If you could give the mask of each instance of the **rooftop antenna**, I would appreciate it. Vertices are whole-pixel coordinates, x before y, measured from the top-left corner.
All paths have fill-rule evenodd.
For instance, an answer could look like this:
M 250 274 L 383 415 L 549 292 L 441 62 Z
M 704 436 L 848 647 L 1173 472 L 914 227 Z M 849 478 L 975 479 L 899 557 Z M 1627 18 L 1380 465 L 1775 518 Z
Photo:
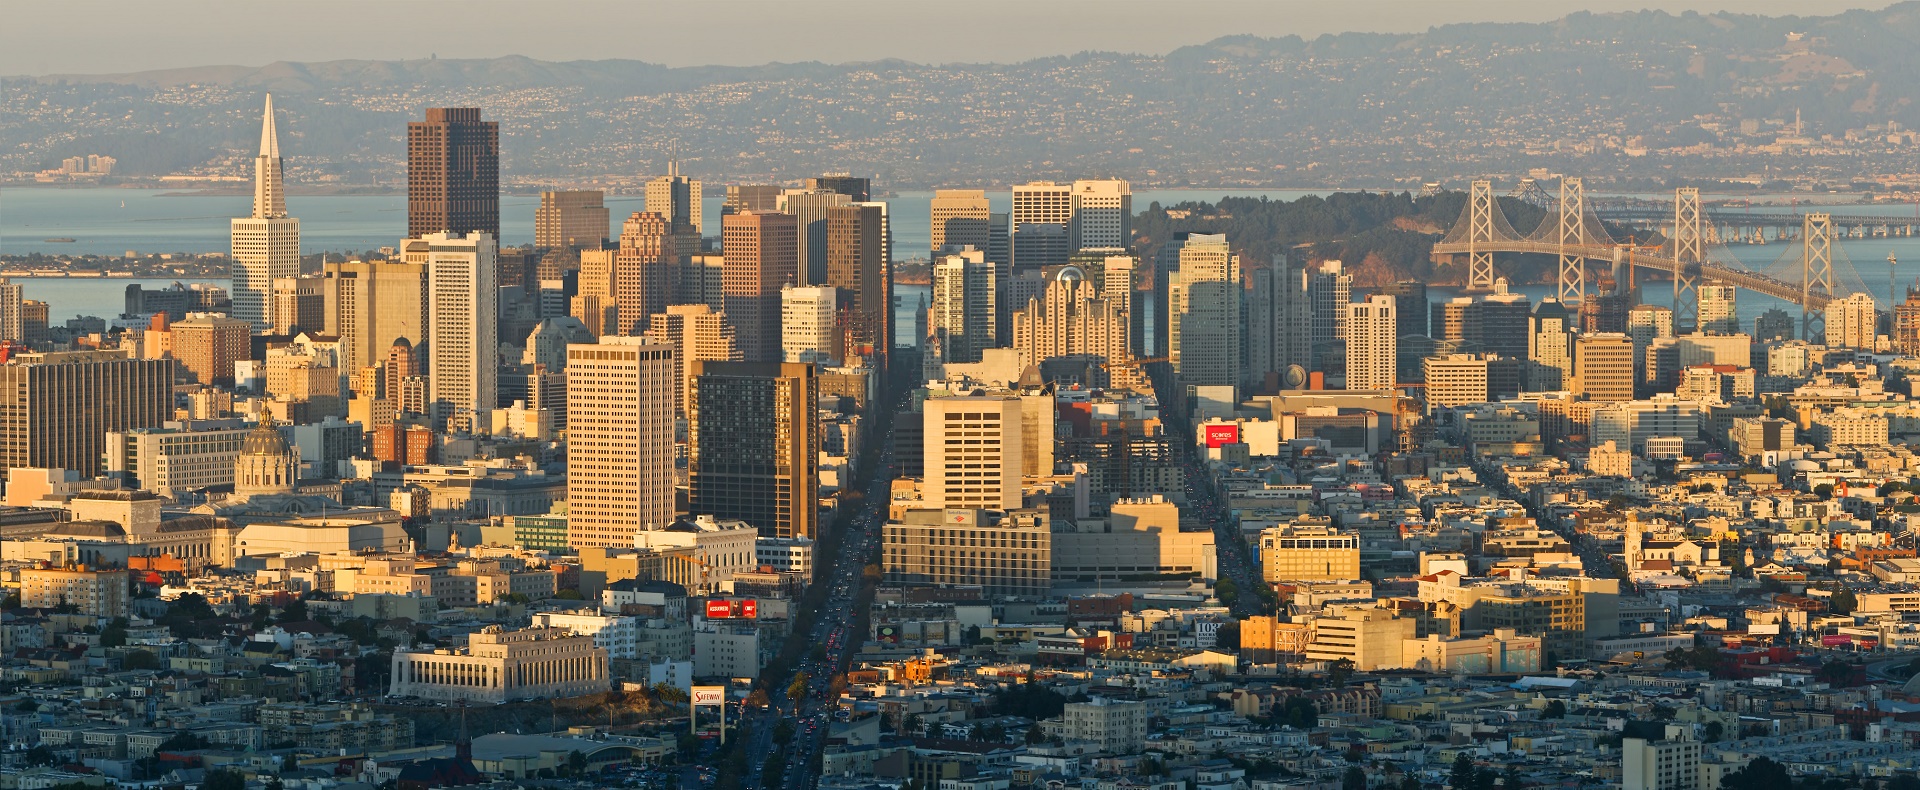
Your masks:
M 670 142 L 670 151 L 668 172 L 667 174 L 669 178 L 677 178 L 679 174 L 677 161 L 678 149 L 678 139 L 676 138 Z

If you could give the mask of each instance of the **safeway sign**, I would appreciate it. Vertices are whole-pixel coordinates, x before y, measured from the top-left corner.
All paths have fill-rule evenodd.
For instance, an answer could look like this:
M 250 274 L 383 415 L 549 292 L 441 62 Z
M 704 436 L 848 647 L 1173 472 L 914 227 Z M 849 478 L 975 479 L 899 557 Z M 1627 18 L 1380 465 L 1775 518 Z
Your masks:
M 721 686 L 693 686 L 691 690 L 691 701 L 694 706 L 716 706 L 723 705 L 725 700 L 725 688 Z

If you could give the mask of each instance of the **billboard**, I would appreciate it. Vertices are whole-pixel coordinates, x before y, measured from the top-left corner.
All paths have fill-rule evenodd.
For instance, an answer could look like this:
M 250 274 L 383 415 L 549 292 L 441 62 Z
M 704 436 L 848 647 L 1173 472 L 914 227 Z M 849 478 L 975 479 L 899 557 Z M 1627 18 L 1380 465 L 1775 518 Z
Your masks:
M 1834 646 L 1851 644 L 1853 640 L 1849 635 L 1823 635 L 1821 643 L 1825 646 Z
M 706 604 L 706 619 L 757 619 L 757 599 L 740 599 L 736 600 L 716 599 L 709 599 Z
M 1235 423 L 1225 423 L 1223 424 L 1207 424 L 1203 426 L 1206 445 L 1209 449 L 1216 449 L 1224 445 L 1239 443 L 1239 425 Z
M 723 705 L 725 701 L 725 686 L 692 686 L 691 691 L 691 704 L 697 706 L 710 705 L 714 706 Z

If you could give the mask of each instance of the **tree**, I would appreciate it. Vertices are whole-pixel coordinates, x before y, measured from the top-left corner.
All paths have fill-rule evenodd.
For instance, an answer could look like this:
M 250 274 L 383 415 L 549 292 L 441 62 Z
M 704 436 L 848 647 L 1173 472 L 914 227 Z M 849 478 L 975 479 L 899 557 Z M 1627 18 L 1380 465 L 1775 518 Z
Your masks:
M 207 748 L 207 742 L 202 738 L 190 732 L 182 731 L 168 738 L 159 745 L 158 751 L 168 752 L 175 751 L 189 751 Z
M 806 672 L 800 671 L 794 673 L 794 678 L 787 689 L 788 700 L 797 701 L 803 699 L 807 693 L 807 686 L 809 678 Z
M 310 620 L 307 606 L 304 600 L 296 599 L 283 609 L 278 621 L 282 623 L 302 622 Z
M 568 754 L 567 763 L 567 768 L 570 773 L 575 776 L 582 775 L 586 770 L 588 763 L 586 756 L 580 750 L 573 750 Z
M 1300 696 L 1290 696 L 1274 705 L 1273 710 L 1274 724 L 1300 729 L 1310 729 L 1317 725 L 1319 712 L 1316 706 L 1310 701 Z
M 48 746 L 41 744 L 33 747 L 26 752 L 25 759 L 28 764 L 34 766 L 49 766 L 55 764 L 58 758 L 55 752 Z
M 1812 493 L 1824 501 L 1833 499 L 1834 485 L 1823 483 L 1813 487 Z
M 1328 672 L 1329 684 L 1334 688 L 1340 688 L 1345 686 L 1349 678 L 1354 674 L 1355 664 L 1351 659 L 1340 658 L 1330 664 Z
M 1707 722 L 1703 727 L 1704 733 L 1704 741 L 1708 743 L 1712 743 L 1720 741 L 1724 734 L 1724 726 L 1722 722 L 1716 720 Z
M 1500 787 L 1504 790 L 1518 790 L 1526 785 L 1521 775 L 1517 766 L 1509 764 L 1506 768 L 1500 780 Z
M 1046 741 L 1046 737 L 1043 728 L 1036 723 L 1028 727 L 1023 738 L 1024 742 L 1028 745 L 1036 745 Z
M 921 715 L 917 713 L 909 713 L 903 718 L 902 727 L 906 735 L 917 736 L 923 734 L 923 720 Z
M 262 630 L 272 623 L 272 607 L 265 603 L 259 603 L 252 606 L 251 611 L 251 625 L 254 630 Z
M 1424 790 L 1424 786 L 1418 777 L 1412 773 L 1404 774 L 1399 784 L 1399 790 Z
M 1367 778 L 1364 769 L 1358 765 L 1349 765 L 1343 773 L 1341 781 L 1341 790 L 1367 790 Z
M 149 651 L 136 649 L 128 652 L 122 658 L 122 668 L 129 670 L 156 670 L 161 668 L 160 660 L 155 654 Z
M 21 598 L 18 592 L 7 594 L 4 599 L 0 599 L 0 610 L 13 610 L 21 608 Z
M 1856 595 L 1851 589 L 1843 588 L 1834 593 L 1829 599 L 1828 604 L 1830 611 L 1838 615 L 1848 615 L 1854 612 L 1858 604 Z
M 1817 672 L 1817 677 L 1828 684 L 1836 686 L 1846 685 L 1852 679 L 1854 672 L 1854 666 L 1845 661 L 1835 659 L 1823 663 Z
M 1223 649 L 1237 649 L 1240 645 L 1241 623 L 1235 619 L 1222 624 L 1215 632 L 1215 647 Z
M 1543 714 L 1543 718 L 1552 719 L 1564 719 L 1568 708 L 1563 701 L 1556 699 L 1548 702 Z
M 783 746 L 790 742 L 794 734 L 793 722 L 789 719 L 783 718 L 776 723 L 772 735 L 773 743 Z
M 1448 785 L 1453 790 L 1476 790 L 1477 769 L 1471 756 L 1463 752 L 1456 757 L 1451 770 Z
M 575 601 L 584 600 L 584 595 L 576 589 L 564 589 L 556 593 L 553 597 L 560 600 L 573 600 Z
M 121 647 L 126 645 L 129 621 L 125 617 L 116 617 L 111 620 L 108 625 L 101 630 L 99 643 L 103 647 Z
M 700 739 L 693 734 L 684 732 L 676 736 L 676 748 L 679 758 L 682 762 L 692 762 L 698 754 Z
M 1722 777 L 1721 790 L 1776 790 L 1793 787 L 1793 781 L 1785 766 L 1764 756 L 1754 758 L 1745 766 Z
M 207 772 L 201 785 L 201 790 L 246 790 L 246 779 L 237 771 L 226 769 L 217 769 Z

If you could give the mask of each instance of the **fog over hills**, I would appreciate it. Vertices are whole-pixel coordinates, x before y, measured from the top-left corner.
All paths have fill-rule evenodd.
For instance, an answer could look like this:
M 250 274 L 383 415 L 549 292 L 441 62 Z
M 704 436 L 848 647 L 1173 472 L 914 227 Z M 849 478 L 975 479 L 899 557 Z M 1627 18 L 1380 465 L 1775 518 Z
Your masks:
M 661 171 L 668 147 L 678 140 L 684 170 L 715 181 L 784 181 L 823 171 L 870 172 L 891 188 L 1003 183 L 1032 178 L 1117 175 L 1145 185 L 1398 185 L 1544 167 L 1601 178 L 1650 179 L 1795 175 L 1837 181 L 1920 169 L 1920 148 L 1901 133 L 1920 125 L 1919 2 L 1823 17 L 1579 13 L 1547 24 L 1462 24 L 1410 35 L 1350 34 L 1313 39 L 1230 37 L 1156 56 L 1093 52 L 1016 63 L 930 66 L 904 62 L 669 68 L 637 61 L 546 62 L 520 57 L 213 66 L 111 75 L 0 78 L 0 173 L 41 169 L 78 153 L 119 157 L 118 175 L 238 172 L 256 137 L 262 93 L 275 92 L 291 182 L 391 183 L 402 175 L 404 122 L 429 105 L 478 105 L 502 125 L 505 179 L 520 184 L 634 176 Z

